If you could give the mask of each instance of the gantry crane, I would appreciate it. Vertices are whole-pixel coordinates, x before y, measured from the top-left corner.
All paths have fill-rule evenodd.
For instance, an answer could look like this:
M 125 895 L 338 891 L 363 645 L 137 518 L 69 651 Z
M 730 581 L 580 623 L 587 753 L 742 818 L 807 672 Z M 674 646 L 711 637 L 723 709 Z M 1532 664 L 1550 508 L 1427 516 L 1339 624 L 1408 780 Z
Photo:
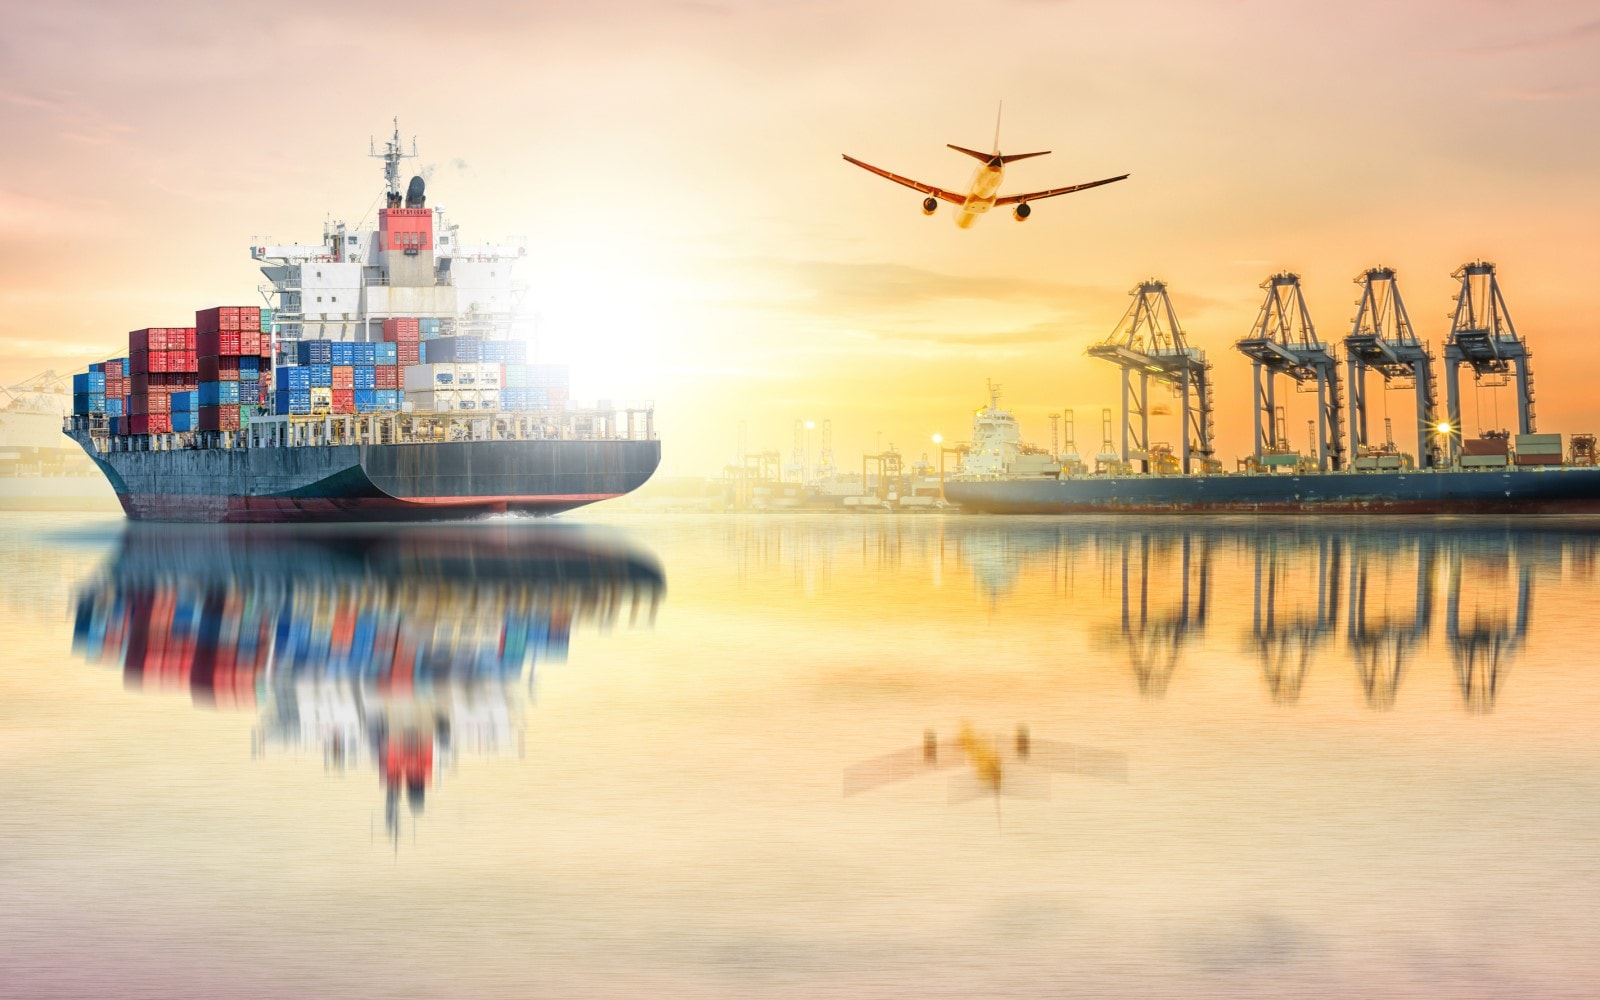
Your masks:
M 1447 427 L 1440 429 L 1449 438 L 1452 459 L 1459 448 L 1461 426 L 1459 369 L 1463 364 L 1472 368 L 1475 380 L 1481 381 L 1486 374 L 1498 384 L 1514 378 L 1518 405 L 1518 434 L 1534 433 L 1533 379 L 1530 366 L 1531 354 L 1516 333 L 1497 282 L 1494 265 L 1480 260 L 1462 265 L 1451 275 L 1461 282 L 1449 337 L 1444 348 L 1444 369 L 1447 398 Z
M 1128 463 L 1139 461 L 1143 471 L 1150 472 L 1149 393 L 1151 381 L 1169 388 L 1181 399 L 1182 423 L 1181 472 L 1193 473 L 1192 460 L 1197 454 L 1204 465 L 1209 466 L 1214 452 L 1211 378 L 1203 351 L 1188 346 L 1167 293 L 1167 284 L 1152 278 L 1135 286 L 1129 293 L 1135 300 L 1106 341 L 1088 348 L 1087 354 L 1112 362 L 1122 369 L 1122 410 L 1121 461 Z
M 1393 267 L 1371 267 L 1355 279 L 1362 289 L 1351 333 L 1345 338 L 1350 414 L 1350 455 L 1354 459 L 1375 448 L 1369 430 L 1365 374 L 1369 369 L 1382 375 L 1386 389 L 1395 379 L 1411 379 L 1415 392 L 1416 418 L 1418 435 L 1417 462 L 1419 469 L 1439 464 L 1436 403 L 1431 351 L 1417 336 L 1411 324 L 1399 292 Z
M 1318 340 L 1296 274 L 1285 272 L 1272 275 L 1260 286 L 1268 292 L 1250 335 L 1237 342 L 1237 349 L 1253 360 L 1255 457 L 1258 465 L 1266 464 L 1267 455 L 1288 452 L 1288 442 L 1282 439 L 1275 425 L 1276 400 L 1275 381 L 1277 374 L 1288 375 L 1299 387 L 1311 382 L 1317 394 L 1317 456 L 1319 467 L 1325 471 L 1340 469 L 1344 447 L 1341 435 L 1341 401 L 1337 361 L 1332 348 Z

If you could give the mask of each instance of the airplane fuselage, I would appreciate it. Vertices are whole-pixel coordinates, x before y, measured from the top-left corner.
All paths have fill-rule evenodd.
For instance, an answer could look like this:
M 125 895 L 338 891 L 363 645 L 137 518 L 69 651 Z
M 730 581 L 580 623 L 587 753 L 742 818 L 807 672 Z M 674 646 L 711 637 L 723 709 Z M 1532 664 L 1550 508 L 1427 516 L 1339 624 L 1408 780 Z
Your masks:
M 989 211 L 993 206 L 1003 179 L 1003 165 L 983 164 L 976 169 L 969 184 L 969 192 L 955 216 L 955 224 L 962 229 L 970 228 L 980 216 Z

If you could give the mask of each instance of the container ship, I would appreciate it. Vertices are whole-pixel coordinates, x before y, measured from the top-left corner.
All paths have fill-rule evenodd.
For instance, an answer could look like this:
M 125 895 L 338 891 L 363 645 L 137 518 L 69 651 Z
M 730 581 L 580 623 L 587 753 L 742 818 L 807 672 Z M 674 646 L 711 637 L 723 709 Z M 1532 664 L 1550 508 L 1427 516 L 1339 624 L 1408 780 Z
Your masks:
M 573 403 L 566 366 L 529 364 L 518 306 L 526 288 L 511 276 L 526 247 L 464 244 L 440 209 L 428 207 L 425 181 L 415 175 L 402 193 L 400 165 L 408 156 L 397 129 L 381 151 L 386 186 L 375 226 L 326 224 L 321 245 L 256 245 L 250 251 L 268 282 L 260 287 L 268 306 L 217 306 L 197 311 L 192 326 L 148 327 L 129 333 L 127 353 L 74 376 L 72 413 L 64 428 L 106 477 L 128 517 L 143 520 L 234 522 L 337 520 L 453 520 L 498 513 L 549 514 L 629 493 L 647 481 L 660 462 L 651 404 Z
M 1010 514 L 1173 513 L 1600 514 L 1600 478 L 1594 434 L 1536 433 L 1531 353 L 1514 328 L 1492 264 L 1474 260 L 1452 273 L 1461 284 L 1443 353 L 1446 405 L 1438 407 L 1434 349 L 1418 337 L 1405 310 L 1393 268 L 1376 267 L 1359 274 L 1358 314 L 1342 348 L 1317 336 L 1296 274 L 1277 273 L 1262 283 L 1268 295 L 1255 324 L 1235 346 L 1253 364 L 1254 451 L 1226 472 L 1214 453 L 1211 367 L 1202 351 L 1187 344 L 1163 282 L 1152 279 L 1133 288 L 1133 304 L 1109 338 L 1086 352 L 1121 368 L 1122 411 L 1119 429 L 1110 409 L 1102 411 L 1103 445 L 1091 463 L 1077 453 L 1071 410 L 1050 416 L 1065 419 L 1065 442 L 1044 449 L 1024 444 L 1014 414 L 1001 406 L 997 386 L 973 420 L 973 440 L 944 488 L 944 498 L 968 511 Z M 1510 387 L 1516 396 L 1517 430 L 1490 429 L 1473 438 L 1463 436 L 1461 370 L 1467 370 L 1478 388 Z M 1411 394 L 1415 415 L 1415 451 L 1403 451 L 1386 416 L 1381 439 L 1368 404 L 1368 381 L 1381 393 L 1391 389 Z M 1306 449 L 1292 447 L 1278 393 L 1287 388 L 1316 396 Z M 1151 399 L 1153 392 L 1171 392 L 1182 432 L 1179 447 L 1151 440 L 1150 417 L 1170 408 Z

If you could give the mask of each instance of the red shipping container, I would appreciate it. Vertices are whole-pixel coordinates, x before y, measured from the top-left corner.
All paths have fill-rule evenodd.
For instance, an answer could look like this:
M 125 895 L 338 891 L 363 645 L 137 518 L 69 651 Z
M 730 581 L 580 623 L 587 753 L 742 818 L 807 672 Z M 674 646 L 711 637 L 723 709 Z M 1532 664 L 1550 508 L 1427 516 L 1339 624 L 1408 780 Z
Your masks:
M 332 366 L 331 373 L 331 385 L 333 389 L 353 389 L 353 366 Z
M 240 345 L 239 354 L 244 355 L 259 355 L 261 346 L 261 333 L 257 330 L 246 330 L 240 332 L 239 341 Z
M 420 339 L 420 324 L 418 318 L 392 318 L 383 320 L 383 338 L 386 342 L 403 343 L 417 343 Z
M 196 335 L 196 351 L 199 356 L 232 356 L 237 357 L 240 353 L 240 333 L 236 330 L 224 330 L 220 331 L 204 331 Z
M 332 413 L 347 414 L 355 412 L 353 389 L 334 388 L 331 392 L 331 409 Z
M 146 375 L 149 371 L 149 352 L 143 349 L 130 352 L 129 358 L 130 364 L 130 374 L 134 376 Z
M 397 361 L 401 367 L 420 363 L 420 354 L 419 343 L 397 343 Z
M 231 431 L 238 430 L 240 426 L 240 407 L 236 404 L 216 406 L 200 406 L 198 428 L 204 431 Z
M 243 328 L 246 321 L 243 315 L 244 310 L 254 308 L 254 322 L 259 325 L 259 309 L 255 307 L 219 306 L 197 311 L 195 327 L 200 334 L 214 334 L 223 330 L 236 332 Z
M 399 389 L 398 367 L 393 365 L 381 365 L 376 367 L 374 376 L 376 389 Z
M 149 329 L 129 331 L 128 340 L 130 354 L 149 350 Z
M 238 357 L 222 357 L 206 356 L 198 359 L 198 381 L 214 382 L 219 381 L 239 381 L 240 366 Z

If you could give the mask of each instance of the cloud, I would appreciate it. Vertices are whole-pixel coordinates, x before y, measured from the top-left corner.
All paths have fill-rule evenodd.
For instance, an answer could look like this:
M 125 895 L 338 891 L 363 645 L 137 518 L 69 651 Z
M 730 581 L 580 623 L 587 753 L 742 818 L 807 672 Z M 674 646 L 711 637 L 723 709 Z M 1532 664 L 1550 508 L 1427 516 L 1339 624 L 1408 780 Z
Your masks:
M 1545 51 L 1575 45 L 1591 39 L 1600 39 L 1600 20 L 1594 20 L 1526 39 L 1497 42 L 1455 49 L 1453 54 L 1476 56 L 1493 56 Z

